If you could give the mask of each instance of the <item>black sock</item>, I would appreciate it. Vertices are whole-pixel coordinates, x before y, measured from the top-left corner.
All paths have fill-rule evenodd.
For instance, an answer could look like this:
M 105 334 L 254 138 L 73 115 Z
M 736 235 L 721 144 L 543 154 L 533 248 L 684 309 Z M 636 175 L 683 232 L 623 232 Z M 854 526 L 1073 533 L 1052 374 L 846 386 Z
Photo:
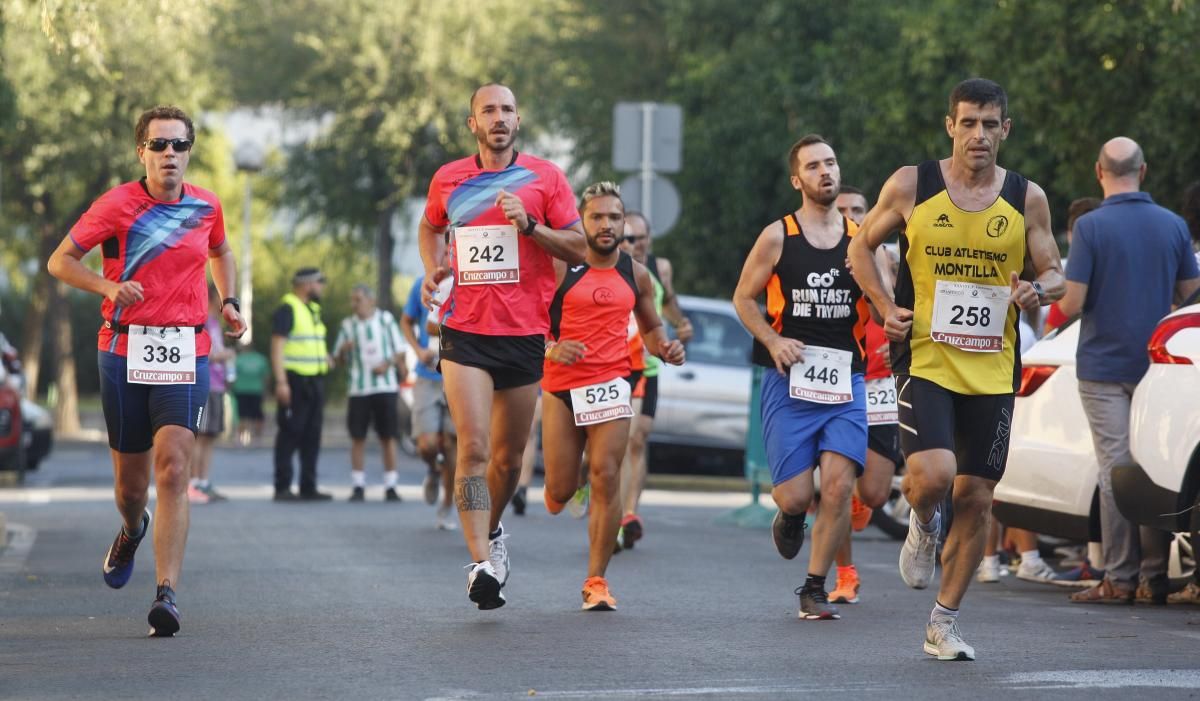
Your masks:
M 489 532 L 489 540 L 493 540 L 499 537 L 503 532 L 503 528 L 497 528 L 496 530 Z
M 822 576 L 814 575 L 810 573 L 805 581 L 804 588 L 811 590 L 818 590 L 825 591 L 826 576 Z

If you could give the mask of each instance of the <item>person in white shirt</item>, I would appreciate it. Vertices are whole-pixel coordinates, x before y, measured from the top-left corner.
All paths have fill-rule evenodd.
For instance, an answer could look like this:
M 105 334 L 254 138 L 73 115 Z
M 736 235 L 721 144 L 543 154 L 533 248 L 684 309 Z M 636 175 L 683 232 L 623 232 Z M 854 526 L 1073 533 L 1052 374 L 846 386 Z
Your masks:
M 351 304 L 354 314 L 342 321 L 334 347 L 338 359 L 347 364 L 349 375 L 349 402 L 347 422 L 352 441 L 351 456 L 353 490 L 350 501 L 362 502 L 365 498 L 364 452 L 368 429 L 373 425 L 381 443 L 384 467 L 385 501 L 402 501 L 396 489 L 398 483 L 396 445 L 399 386 L 406 376 L 405 346 L 398 323 L 392 313 L 377 308 L 373 290 L 365 284 L 358 284 L 351 291 Z

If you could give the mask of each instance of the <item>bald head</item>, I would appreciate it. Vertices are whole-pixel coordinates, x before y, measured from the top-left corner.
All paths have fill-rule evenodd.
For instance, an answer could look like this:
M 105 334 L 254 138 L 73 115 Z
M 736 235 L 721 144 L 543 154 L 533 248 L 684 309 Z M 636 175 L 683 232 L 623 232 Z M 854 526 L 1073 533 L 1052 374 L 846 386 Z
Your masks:
M 1098 156 L 1098 163 L 1101 170 L 1116 178 L 1136 178 L 1145 162 L 1142 148 L 1134 141 L 1126 137 L 1117 137 L 1110 140 L 1103 145 Z

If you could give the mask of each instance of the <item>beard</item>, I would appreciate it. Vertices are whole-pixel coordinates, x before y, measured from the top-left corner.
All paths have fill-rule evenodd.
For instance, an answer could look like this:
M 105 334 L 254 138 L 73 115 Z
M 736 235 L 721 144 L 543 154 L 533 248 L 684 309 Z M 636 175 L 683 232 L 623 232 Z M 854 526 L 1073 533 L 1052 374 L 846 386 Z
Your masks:
M 810 200 L 822 206 L 828 206 L 836 201 L 838 195 L 840 190 L 840 186 L 834 189 L 830 194 L 826 194 L 819 185 L 815 191 L 811 191 L 802 185 L 801 191 L 806 201 Z
M 481 147 L 494 152 L 502 152 L 512 147 L 515 140 L 515 130 L 496 134 L 480 130 L 475 133 L 478 142 Z
M 620 239 L 614 235 L 614 240 L 612 244 L 606 246 L 599 243 L 597 237 L 588 236 L 586 240 L 589 248 L 593 251 L 602 255 L 608 255 L 620 248 Z

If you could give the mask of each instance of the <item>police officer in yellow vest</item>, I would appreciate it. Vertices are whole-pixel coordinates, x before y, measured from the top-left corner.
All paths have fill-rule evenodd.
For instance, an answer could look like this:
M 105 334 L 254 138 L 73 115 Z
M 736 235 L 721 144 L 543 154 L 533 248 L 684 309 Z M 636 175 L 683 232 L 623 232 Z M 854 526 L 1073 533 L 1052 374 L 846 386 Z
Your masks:
M 323 501 L 331 499 L 331 495 L 317 491 L 316 475 L 325 400 L 325 378 L 331 364 L 326 343 L 326 328 L 321 319 L 320 297 L 326 280 L 317 268 L 301 268 L 293 277 L 293 291 L 282 298 L 282 303 L 272 317 L 271 357 L 278 408 L 277 431 L 274 454 L 276 501 Z M 293 471 L 292 456 L 298 449 L 300 456 L 300 482 L 298 495 L 291 491 Z

